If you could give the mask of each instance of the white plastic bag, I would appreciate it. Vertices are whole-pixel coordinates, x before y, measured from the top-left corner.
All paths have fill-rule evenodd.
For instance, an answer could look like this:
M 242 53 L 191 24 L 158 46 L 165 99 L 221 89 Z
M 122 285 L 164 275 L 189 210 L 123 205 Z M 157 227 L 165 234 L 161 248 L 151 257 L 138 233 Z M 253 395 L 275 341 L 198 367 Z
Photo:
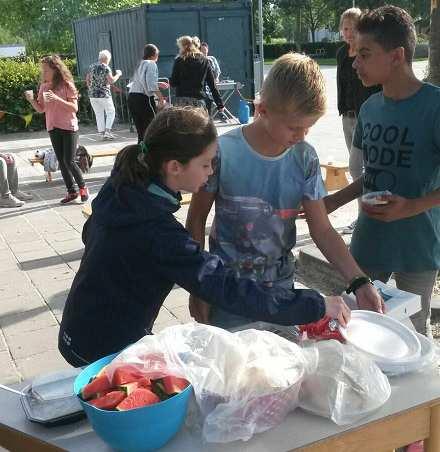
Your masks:
M 309 365 L 301 387 L 299 406 L 305 410 L 321 416 L 329 418 L 339 425 L 346 425 L 354 423 L 384 405 L 391 395 L 391 388 L 387 378 L 373 361 L 350 345 L 344 345 L 336 340 L 318 342 L 303 350 Z
M 264 431 L 280 423 L 288 413 L 297 406 L 299 389 L 305 372 L 306 364 L 302 350 L 295 344 L 267 331 L 249 330 L 232 333 L 216 327 L 193 323 L 170 327 L 153 336 L 147 336 L 125 350 L 112 362 L 107 371 L 110 375 L 113 367 L 122 361 L 134 364 L 152 378 L 158 378 L 166 373 L 182 376 L 191 382 L 203 420 L 202 432 L 205 440 L 209 442 L 228 442 L 240 439 L 249 440 L 253 434 Z

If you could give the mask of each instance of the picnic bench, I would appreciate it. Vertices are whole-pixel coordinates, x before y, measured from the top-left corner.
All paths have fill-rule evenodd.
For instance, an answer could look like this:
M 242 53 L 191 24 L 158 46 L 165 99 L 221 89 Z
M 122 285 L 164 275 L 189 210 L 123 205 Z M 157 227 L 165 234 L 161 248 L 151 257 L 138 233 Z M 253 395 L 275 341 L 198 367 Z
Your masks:
M 92 214 L 92 208 L 91 204 L 85 204 L 82 209 L 82 213 L 87 220 Z M 183 193 L 182 196 L 181 205 L 185 205 L 190 204 L 192 195 L 191 193 Z
M 93 150 L 89 151 L 89 153 L 93 158 L 108 157 L 113 157 L 117 155 L 120 149 L 108 149 L 106 150 Z M 34 157 L 28 159 L 29 163 L 33 166 L 36 164 L 39 164 L 44 165 L 44 158 Z M 51 172 L 47 172 L 46 177 L 46 181 L 51 183 L 52 179 L 52 174 Z
M 325 180 L 325 184 L 327 191 L 332 191 L 341 189 L 347 186 L 349 183 L 347 179 L 346 174 L 349 168 L 347 164 L 339 163 L 330 162 L 326 163 L 321 163 L 320 166 L 326 170 Z

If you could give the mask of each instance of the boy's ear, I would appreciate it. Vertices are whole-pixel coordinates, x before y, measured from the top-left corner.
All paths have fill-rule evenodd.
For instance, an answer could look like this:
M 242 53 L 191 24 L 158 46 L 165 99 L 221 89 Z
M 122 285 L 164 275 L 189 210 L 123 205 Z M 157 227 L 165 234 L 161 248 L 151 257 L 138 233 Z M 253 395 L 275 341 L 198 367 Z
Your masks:
M 405 51 L 404 47 L 398 47 L 394 49 L 393 50 L 393 57 L 392 62 L 397 65 L 399 65 L 406 64 Z
M 261 116 L 262 116 L 266 115 L 267 111 L 267 108 L 265 103 L 263 100 L 259 100 L 259 101 L 254 103 L 255 111 L 255 113 Z

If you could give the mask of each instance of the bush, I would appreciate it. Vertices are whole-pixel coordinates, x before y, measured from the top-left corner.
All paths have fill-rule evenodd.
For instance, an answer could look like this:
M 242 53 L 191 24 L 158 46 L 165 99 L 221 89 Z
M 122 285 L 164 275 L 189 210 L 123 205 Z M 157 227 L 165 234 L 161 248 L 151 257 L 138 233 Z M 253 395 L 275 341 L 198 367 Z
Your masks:
M 320 57 L 329 58 L 335 58 L 337 49 L 342 45 L 342 42 L 318 42 L 314 43 L 304 43 L 300 46 L 296 43 L 295 43 L 264 44 L 264 55 L 265 59 L 275 59 L 290 51 L 302 52 L 308 55 L 311 55 L 318 58 Z
M 298 51 L 299 49 L 297 43 L 278 43 L 274 44 L 264 44 L 264 59 L 275 59 L 291 51 Z
M 308 55 L 311 55 L 316 57 L 335 58 L 337 49 L 342 46 L 343 43 L 340 41 L 335 42 L 325 42 L 305 43 L 301 45 L 301 51 Z

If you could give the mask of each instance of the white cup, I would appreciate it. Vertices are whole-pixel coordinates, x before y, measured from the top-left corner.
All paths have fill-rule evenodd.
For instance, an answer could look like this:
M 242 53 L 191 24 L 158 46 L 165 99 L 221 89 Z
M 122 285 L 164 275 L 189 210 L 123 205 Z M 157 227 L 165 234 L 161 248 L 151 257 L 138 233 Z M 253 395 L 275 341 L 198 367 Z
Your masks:
M 29 99 L 33 99 L 34 97 L 34 91 L 32 90 L 26 90 L 24 93 L 26 98 Z
M 384 195 L 389 195 L 393 194 L 390 191 L 386 190 L 384 191 L 379 191 L 367 193 L 362 196 L 362 203 L 368 204 L 371 205 L 381 205 L 388 204 L 389 201 L 380 199 L 379 198 Z

